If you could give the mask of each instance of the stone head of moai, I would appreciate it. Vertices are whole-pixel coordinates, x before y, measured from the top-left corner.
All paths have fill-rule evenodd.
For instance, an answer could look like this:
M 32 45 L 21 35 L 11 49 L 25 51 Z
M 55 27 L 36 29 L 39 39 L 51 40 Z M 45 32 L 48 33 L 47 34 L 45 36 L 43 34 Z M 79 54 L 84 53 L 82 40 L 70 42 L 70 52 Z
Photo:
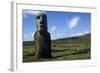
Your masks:
M 39 13 L 36 17 L 37 26 L 37 30 L 40 31 L 48 31 L 47 26 L 47 16 L 43 13 Z

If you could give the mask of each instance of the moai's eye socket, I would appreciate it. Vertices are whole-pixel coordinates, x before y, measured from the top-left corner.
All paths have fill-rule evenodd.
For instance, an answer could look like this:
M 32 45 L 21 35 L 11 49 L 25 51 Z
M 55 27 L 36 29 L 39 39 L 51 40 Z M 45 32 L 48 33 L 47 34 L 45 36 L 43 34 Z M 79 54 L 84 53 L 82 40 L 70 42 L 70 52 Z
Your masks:
M 40 19 L 40 16 L 35 17 L 38 19 Z

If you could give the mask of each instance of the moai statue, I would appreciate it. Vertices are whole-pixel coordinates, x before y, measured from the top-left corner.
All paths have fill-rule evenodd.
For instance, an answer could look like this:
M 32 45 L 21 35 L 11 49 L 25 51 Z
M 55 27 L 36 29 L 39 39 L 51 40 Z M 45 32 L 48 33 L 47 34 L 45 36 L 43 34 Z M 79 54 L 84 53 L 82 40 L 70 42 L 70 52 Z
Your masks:
M 47 17 L 44 13 L 40 13 L 36 16 L 37 30 L 34 35 L 35 45 L 35 57 L 38 58 L 51 58 L 51 39 L 50 35 L 48 31 L 47 24 Z

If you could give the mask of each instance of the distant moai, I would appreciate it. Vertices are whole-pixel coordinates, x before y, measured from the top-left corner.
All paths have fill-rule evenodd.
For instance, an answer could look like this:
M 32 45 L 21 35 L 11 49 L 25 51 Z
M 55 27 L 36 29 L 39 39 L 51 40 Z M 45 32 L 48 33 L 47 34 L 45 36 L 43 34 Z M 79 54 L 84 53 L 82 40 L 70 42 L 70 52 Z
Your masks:
M 43 13 L 39 13 L 36 17 L 37 30 L 34 35 L 35 45 L 35 57 L 38 58 L 51 58 L 52 57 L 51 54 L 51 39 L 50 35 L 48 31 L 47 24 L 47 16 Z

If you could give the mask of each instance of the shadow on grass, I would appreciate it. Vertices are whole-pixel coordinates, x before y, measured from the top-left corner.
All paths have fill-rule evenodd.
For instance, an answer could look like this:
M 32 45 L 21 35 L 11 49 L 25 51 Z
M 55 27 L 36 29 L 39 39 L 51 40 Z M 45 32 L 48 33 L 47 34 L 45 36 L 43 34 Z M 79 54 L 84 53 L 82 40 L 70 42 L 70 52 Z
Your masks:
M 88 53 L 90 51 L 90 49 L 82 49 L 82 50 L 73 51 L 72 53 L 68 53 L 63 55 L 55 56 L 51 58 L 59 58 L 59 57 L 68 56 L 68 55 L 75 55 L 75 54 L 85 54 L 85 53 Z M 60 53 L 61 51 L 66 51 L 66 50 L 61 50 L 61 51 L 59 51 Z M 57 52 L 58 52 L 58 51 Z
M 70 50 L 75 51 L 77 50 L 69 49 L 64 49 L 56 50 L 52 49 L 53 54 L 54 53 L 59 52 L 70 51 L 68 50 L 72 51 Z
M 46 61 L 54 59 L 61 57 L 72 55 L 81 54 L 85 54 L 91 51 L 89 50 L 91 49 L 83 49 L 79 50 L 71 49 L 65 49 L 61 50 L 60 48 L 60 50 L 56 50 L 52 49 L 52 54 L 56 54 L 57 53 L 59 55 L 52 55 L 52 58 L 46 59 L 48 58 L 37 58 L 39 59 L 35 58 L 35 52 L 31 52 L 25 55 L 23 55 L 23 62 L 34 62 L 32 61 L 37 62 L 42 61 Z M 60 54 L 61 53 L 63 54 Z

